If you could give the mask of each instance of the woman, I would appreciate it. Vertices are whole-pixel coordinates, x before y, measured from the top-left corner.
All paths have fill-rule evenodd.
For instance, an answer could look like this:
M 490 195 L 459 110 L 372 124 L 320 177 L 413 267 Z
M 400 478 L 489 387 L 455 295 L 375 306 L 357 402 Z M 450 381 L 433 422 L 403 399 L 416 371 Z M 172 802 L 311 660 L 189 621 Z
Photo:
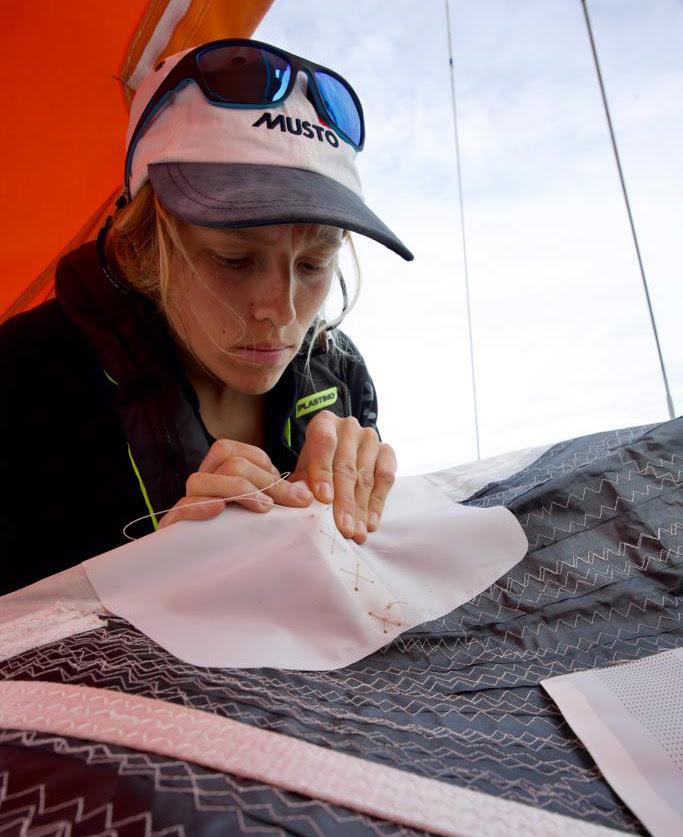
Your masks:
M 2 375 L 10 409 L 3 411 L 3 450 L 6 496 L 2 503 L 5 560 L 0 592 L 16 588 L 123 543 L 126 523 L 148 514 L 155 529 L 182 519 L 204 519 L 218 515 L 230 498 L 254 512 L 267 512 L 274 503 L 302 507 L 316 499 L 331 504 L 341 534 L 360 543 L 377 527 L 396 467 L 393 450 L 378 439 L 375 389 L 359 354 L 349 339 L 322 319 L 321 309 L 336 276 L 343 285 L 337 257 L 351 230 L 372 237 L 410 260 L 412 254 L 364 204 L 354 160 L 364 141 L 363 113 L 355 92 L 338 74 L 265 44 L 235 39 L 212 42 L 163 60 L 138 89 L 131 108 L 122 199 L 97 239 L 64 256 L 57 269 L 56 298 L 5 323 L 0 330 Z

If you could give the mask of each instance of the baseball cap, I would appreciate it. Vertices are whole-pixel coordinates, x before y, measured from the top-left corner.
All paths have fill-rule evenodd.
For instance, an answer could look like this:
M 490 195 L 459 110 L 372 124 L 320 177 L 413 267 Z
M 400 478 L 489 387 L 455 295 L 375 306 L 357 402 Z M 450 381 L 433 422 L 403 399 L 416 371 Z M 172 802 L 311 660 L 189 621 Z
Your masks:
M 197 84 L 191 81 L 178 88 L 137 138 L 130 166 L 129 191 L 133 198 L 148 179 L 161 203 L 175 216 L 196 226 L 235 228 L 253 226 L 302 223 L 323 224 L 344 228 L 378 241 L 409 261 L 414 255 L 365 203 L 355 160 L 357 152 L 320 119 L 307 93 L 308 77 L 300 71 L 291 94 L 282 102 L 262 108 L 236 108 L 219 106 L 208 101 Z M 163 79 L 189 49 L 165 59 L 141 84 L 133 100 L 126 143 L 127 150 L 139 118 Z

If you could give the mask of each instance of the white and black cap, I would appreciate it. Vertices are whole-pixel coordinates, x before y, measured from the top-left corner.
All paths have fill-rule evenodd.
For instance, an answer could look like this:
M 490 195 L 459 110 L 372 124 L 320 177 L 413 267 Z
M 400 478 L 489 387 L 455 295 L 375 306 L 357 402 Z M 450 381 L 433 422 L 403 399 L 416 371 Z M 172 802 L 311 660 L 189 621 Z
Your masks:
M 356 151 L 320 119 L 307 94 L 305 73 L 299 73 L 294 89 L 284 102 L 265 108 L 228 108 L 209 102 L 193 81 L 178 89 L 152 119 L 137 140 L 130 167 L 129 192 L 133 198 L 148 178 L 159 200 L 172 214 L 193 225 L 231 228 L 292 223 L 313 223 L 340 227 L 373 238 L 409 261 L 414 257 L 394 233 L 365 205 L 355 161 Z M 127 145 L 140 116 L 166 74 L 186 52 L 169 57 L 143 81 L 132 102 Z

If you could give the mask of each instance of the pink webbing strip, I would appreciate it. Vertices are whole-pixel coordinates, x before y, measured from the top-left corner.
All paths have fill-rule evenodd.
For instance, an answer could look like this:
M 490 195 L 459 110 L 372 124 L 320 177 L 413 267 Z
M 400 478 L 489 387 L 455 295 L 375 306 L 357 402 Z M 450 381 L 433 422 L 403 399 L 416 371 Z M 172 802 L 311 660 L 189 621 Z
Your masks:
M 152 699 L 100 689 L 38 681 L 7 681 L 0 683 L 0 727 L 36 731 L 108 743 L 182 759 L 231 774 L 255 780 L 382 819 L 442 835 L 507 835 L 567 835 L 614 836 L 616 831 L 458 787 L 334 751 L 284 735 L 260 729 L 216 715 Z

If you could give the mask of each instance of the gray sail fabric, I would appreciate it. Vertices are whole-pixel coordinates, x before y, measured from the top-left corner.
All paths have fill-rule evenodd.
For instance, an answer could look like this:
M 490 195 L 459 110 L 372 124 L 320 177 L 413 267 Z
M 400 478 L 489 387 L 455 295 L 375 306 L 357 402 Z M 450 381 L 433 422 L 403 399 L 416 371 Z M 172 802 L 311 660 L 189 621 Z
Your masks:
M 614 793 L 539 682 L 547 677 L 641 657 L 683 645 L 681 523 L 683 468 L 683 419 L 659 425 L 602 433 L 560 443 L 512 477 L 486 487 L 465 502 L 481 506 L 504 504 L 515 514 L 530 543 L 528 555 L 505 576 L 472 601 L 444 617 L 417 627 L 355 665 L 331 672 L 283 672 L 277 669 L 237 670 L 202 669 L 178 662 L 121 619 L 111 619 L 107 627 L 17 656 L 0 664 L 2 677 L 45 679 L 111 688 L 193 706 L 402 769 L 632 833 L 645 831 Z M 0 776 L 5 772 L 14 791 L 43 787 L 51 805 L 82 797 L 91 811 L 108 799 L 117 813 L 149 811 L 154 833 L 173 827 L 198 835 L 218 833 L 246 834 L 256 825 L 271 834 L 409 834 L 408 830 L 276 790 L 159 757 L 62 738 L 9 730 L 0 733 Z M 0 802 L 0 818 L 16 810 L 15 798 Z

